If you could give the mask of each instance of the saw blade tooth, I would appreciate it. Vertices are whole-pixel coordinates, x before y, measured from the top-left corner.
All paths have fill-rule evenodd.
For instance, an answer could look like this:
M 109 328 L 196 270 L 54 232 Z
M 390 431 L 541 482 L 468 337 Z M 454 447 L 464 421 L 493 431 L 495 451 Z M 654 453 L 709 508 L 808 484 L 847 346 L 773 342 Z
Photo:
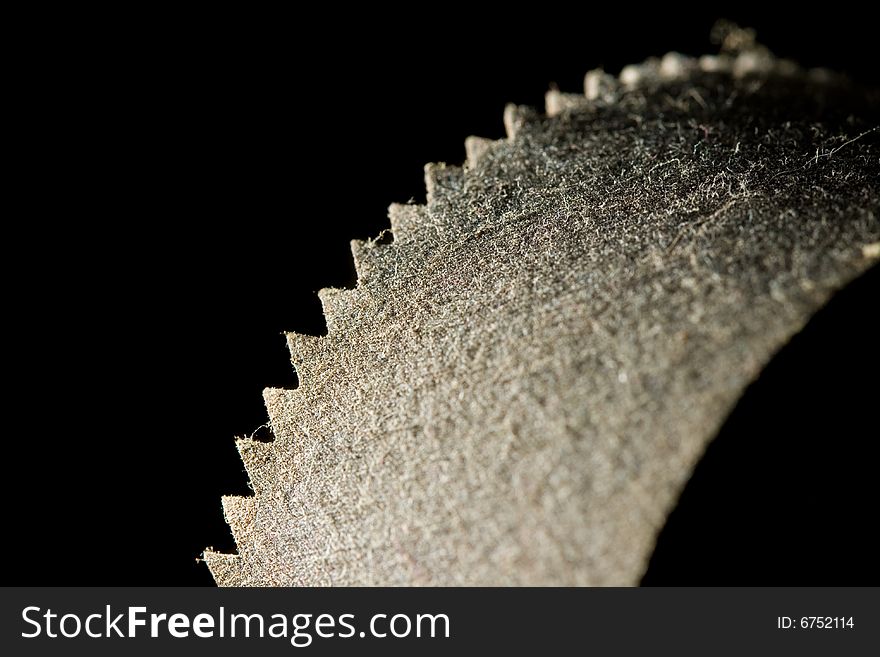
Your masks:
M 693 73 L 698 68 L 697 59 L 676 52 L 669 52 L 661 58 L 659 65 L 659 73 L 661 77 L 667 80 L 681 79 Z
M 589 70 L 585 75 L 584 80 L 584 96 L 589 101 L 599 101 L 612 102 L 617 95 L 619 87 L 618 80 L 613 76 L 605 72 L 602 68 Z
M 409 241 L 410 237 L 417 231 L 419 227 L 426 225 L 431 221 L 425 205 L 392 203 L 388 208 L 388 216 L 395 241 L 398 243 Z
M 354 298 L 355 290 L 336 288 L 323 288 L 317 293 L 322 304 L 325 320 L 328 328 L 328 332 L 333 332 L 337 329 L 339 325 L 344 323 L 346 318 L 350 315 L 354 304 Z
M 353 239 L 349 242 L 357 277 L 358 283 L 364 282 L 370 278 L 373 263 L 371 257 L 372 245 L 369 241 L 357 239 Z
M 547 115 L 551 117 L 559 115 L 565 110 L 581 108 L 588 104 L 587 100 L 583 95 L 577 94 L 565 93 L 552 89 L 545 93 L 545 111 Z
M 251 439 L 239 438 L 236 442 L 236 446 L 249 478 L 251 488 L 257 494 L 264 492 L 271 486 L 274 475 L 275 449 L 273 444 Z
M 535 121 L 539 118 L 538 114 L 533 108 L 525 106 L 513 104 L 507 104 L 504 111 L 503 120 L 506 133 L 509 140 L 513 140 L 522 129 L 526 125 Z
M 350 241 L 351 250 L 357 275 L 357 283 L 358 287 L 396 274 L 396 246 L 391 238 L 393 234 L 390 229 L 384 229 L 377 237 L 366 240 L 354 239 Z
M 253 535 L 256 522 L 256 498 L 240 496 L 222 496 L 222 503 L 224 516 L 231 530 L 240 554 L 243 547 L 248 544 L 248 537 Z
M 294 389 L 270 388 L 264 388 L 263 393 L 264 403 L 268 413 L 271 428 L 277 444 L 290 445 L 295 444 L 294 430 L 289 424 L 289 418 L 302 418 L 307 416 L 308 404 L 301 388 Z
M 316 372 L 320 361 L 319 357 L 324 347 L 324 341 L 323 337 L 301 334 L 287 331 L 286 337 L 291 359 L 301 385 Z
M 634 64 L 623 67 L 618 77 L 620 83 L 626 88 L 630 89 L 651 80 L 659 79 L 661 66 L 659 58 L 652 57 L 639 64 Z
M 720 55 L 704 55 L 699 57 L 698 61 L 698 65 L 701 71 L 708 73 L 731 73 L 733 66 L 733 58 L 725 53 Z
M 448 199 L 457 192 L 463 190 L 463 171 L 461 167 L 448 165 L 444 163 L 430 163 L 424 166 L 428 207 L 434 206 Z
M 228 554 L 216 552 L 207 548 L 202 556 L 208 567 L 217 585 L 224 587 L 238 587 L 246 585 L 246 580 L 243 562 L 241 556 L 236 554 Z
M 468 136 L 465 140 L 466 162 L 467 169 L 472 169 L 476 167 L 485 154 L 494 146 L 500 142 L 493 140 L 477 136 Z

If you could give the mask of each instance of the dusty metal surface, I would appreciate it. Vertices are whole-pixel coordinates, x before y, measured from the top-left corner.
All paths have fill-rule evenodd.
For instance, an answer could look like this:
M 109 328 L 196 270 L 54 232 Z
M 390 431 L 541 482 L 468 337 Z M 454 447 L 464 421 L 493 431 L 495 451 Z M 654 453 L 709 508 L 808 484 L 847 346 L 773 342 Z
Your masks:
M 623 70 L 617 78 L 595 71 L 587 75 L 584 95 L 548 94 L 547 116 L 511 106 L 504 117 L 509 139 L 493 142 L 469 137 L 465 167 L 427 166 L 428 204 L 391 206 L 392 243 L 353 243 L 359 279 L 356 289 L 321 291 L 329 333 L 324 337 L 288 336 L 301 387 L 264 393 L 275 441 L 238 441 L 256 496 L 224 498 L 224 509 L 238 546 L 237 556 L 205 552 L 211 570 L 220 585 L 637 585 L 662 525 L 699 458 L 742 392 L 774 354 L 840 288 L 880 259 L 878 99 L 825 71 L 805 71 L 748 43 L 738 54 L 691 59 L 674 54 Z

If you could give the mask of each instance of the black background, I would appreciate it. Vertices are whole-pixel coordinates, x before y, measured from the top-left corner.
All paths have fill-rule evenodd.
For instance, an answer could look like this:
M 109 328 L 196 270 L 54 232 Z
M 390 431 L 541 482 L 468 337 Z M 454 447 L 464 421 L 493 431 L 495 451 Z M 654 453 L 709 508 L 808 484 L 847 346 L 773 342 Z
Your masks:
M 4 569 L 4 584 L 155 585 L 212 583 L 208 570 L 195 560 L 203 548 L 234 549 L 220 506 L 220 495 L 250 492 L 232 438 L 253 432 L 266 421 L 261 389 L 296 385 L 282 331 L 324 332 L 317 289 L 354 284 L 348 240 L 374 236 L 387 226 L 387 204 L 423 198 L 422 166 L 428 161 L 462 162 L 465 136 L 503 137 L 501 115 L 506 101 L 540 106 L 549 84 L 580 92 L 584 71 L 601 65 L 610 71 L 672 49 L 694 54 L 713 51 L 708 32 L 719 15 L 750 25 L 776 53 L 877 82 L 874 25 L 842 7 L 818 13 L 675 8 L 647 13 L 634 7 L 611 12 L 588 5 L 513 7 L 480 11 L 437 6 L 432 12 L 382 15 L 375 8 L 311 7 L 306 14 L 180 14 L 36 16 L 17 26 L 24 44 L 11 61 L 6 101 L 20 111 L 7 130 L 25 144 L 7 181 L 17 201 L 7 207 L 4 250 L 6 424 L 4 542 L 14 565 Z M 785 369 L 744 402 L 738 431 L 771 457 L 755 459 L 754 450 L 714 461 L 708 494 L 679 510 L 664 535 L 646 583 L 877 583 L 875 547 L 851 532 L 867 526 L 877 431 L 866 409 L 875 403 L 853 379 L 876 368 L 876 274 L 797 347 L 816 368 Z M 780 527 L 773 506 L 790 495 L 800 500 L 799 515 Z M 765 482 L 743 498 L 730 495 L 742 480 Z M 787 437 L 784 446 L 767 445 L 779 431 Z M 809 420 L 786 423 L 806 407 Z M 841 428 L 831 421 L 843 415 L 852 419 Z M 844 335 L 845 356 L 834 350 Z

